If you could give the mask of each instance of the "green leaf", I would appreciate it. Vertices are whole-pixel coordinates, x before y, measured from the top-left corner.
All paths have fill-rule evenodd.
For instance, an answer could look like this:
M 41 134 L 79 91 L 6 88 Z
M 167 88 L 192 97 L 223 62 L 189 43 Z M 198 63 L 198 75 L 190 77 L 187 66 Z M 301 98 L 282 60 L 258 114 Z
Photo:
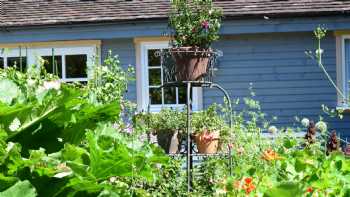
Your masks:
M 264 195 L 264 197 L 281 197 L 281 196 L 285 197 L 289 197 L 302 196 L 303 192 L 303 191 L 299 184 L 291 182 L 287 182 L 278 185 L 270 189 Z
M 35 188 L 33 187 L 29 181 L 25 180 L 26 181 L 20 181 L 8 189 L 0 193 L 0 196 L 3 197 L 36 197 L 37 195 Z
M 305 170 L 306 166 L 305 162 L 300 159 L 302 158 L 297 158 L 295 161 L 295 169 L 297 172 L 301 172 L 301 171 Z
M 18 181 L 18 178 L 16 177 L 7 177 L 0 173 L 0 191 L 2 191 L 6 189 L 14 184 Z
M 294 139 L 284 138 L 283 146 L 286 148 L 288 148 L 288 149 L 293 147 L 297 145 L 297 141 Z
M 21 92 L 19 88 L 13 81 L 6 79 L 1 79 L 0 82 L 0 102 L 2 102 L 6 104 L 11 105 L 14 99 L 19 97 L 21 94 Z

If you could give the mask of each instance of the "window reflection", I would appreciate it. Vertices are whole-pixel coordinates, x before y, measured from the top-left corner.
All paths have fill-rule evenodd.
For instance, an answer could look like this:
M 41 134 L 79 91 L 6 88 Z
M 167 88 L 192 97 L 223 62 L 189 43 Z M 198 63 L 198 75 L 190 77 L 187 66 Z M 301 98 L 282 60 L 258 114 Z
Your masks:
M 66 78 L 86 78 L 87 76 L 87 56 L 85 55 L 67 55 L 65 56 L 66 64 Z

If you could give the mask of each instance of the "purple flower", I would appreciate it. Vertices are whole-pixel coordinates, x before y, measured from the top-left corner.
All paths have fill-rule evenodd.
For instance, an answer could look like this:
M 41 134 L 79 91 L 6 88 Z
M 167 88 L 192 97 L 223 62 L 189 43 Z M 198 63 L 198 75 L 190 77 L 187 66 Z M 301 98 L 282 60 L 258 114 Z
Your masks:
M 123 131 L 128 134 L 134 133 L 133 132 L 133 126 L 131 124 L 127 124 L 126 127 L 124 127 Z
M 128 132 L 130 135 L 133 131 L 133 128 L 129 127 L 126 129 L 127 134 Z
M 202 22 L 201 25 L 203 29 L 208 30 L 209 28 L 209 22 L 205 20 L 205 21 Z

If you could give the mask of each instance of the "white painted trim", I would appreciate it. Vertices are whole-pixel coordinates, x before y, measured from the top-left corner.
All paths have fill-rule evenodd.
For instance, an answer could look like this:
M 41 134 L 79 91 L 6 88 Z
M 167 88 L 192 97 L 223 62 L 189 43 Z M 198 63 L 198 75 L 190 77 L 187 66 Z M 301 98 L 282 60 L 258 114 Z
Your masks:
M 349 93 L 348 82 L 346 82 L 350 79 L 347 79 L 346 59 L 345 50 L 345 41 L 346 39 L 350 39 L 350 35 L 339 35 L 341 36 L 336 36 L 336 64 L 337 62 L 336 69 L 337 81 L 337 85 L 344 94 L 346 98 L 349 98 Z M 338 99 L 337 100 L 337 108 L 349 108 L 348 103 L 342 101 L 344 100 L 340 94 L 337 94 Z
M 157 105 L 152 105 L 148 106 L 149 104 L 149 90 L 148 83 L 149 85 L 148 76 L 148 55 L 147 53 L 149 49 L 160 49 L 169 48 L 169 41 L 145 41 L 143 42 L 137 42 L 135 47 L 136 49 L 136 75 L 137 107 L 138 111 L 144 111 L 157 112 L 164 108 L 174 108 L 181 109 L 185 106 L 182 104 L 177 104 L 171 105 L 167 104 Z M 198 111 L 196 110 L 201 110 L 203 105 L 202 88 L 194 88 L 192 98 L 193 96 L 193 110 Z

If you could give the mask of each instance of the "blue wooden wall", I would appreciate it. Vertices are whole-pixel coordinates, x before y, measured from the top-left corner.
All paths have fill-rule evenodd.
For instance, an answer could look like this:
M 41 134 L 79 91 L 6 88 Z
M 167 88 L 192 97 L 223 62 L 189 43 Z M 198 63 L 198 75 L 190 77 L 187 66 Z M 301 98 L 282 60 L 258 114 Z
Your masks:
M 277 115 L 278 119 L 275 124 L 279 126 L 293 125 L 300 126 L 295 120 L 295 116 L 301 118 L 305 117 L 315 120 L 319 120 L 319 116 L 323 116 L 330 124 L 330 128 L 336 129 L 346 135 L 350 135 L 350 120 L 349 116 L 345 116 L 345 120 L 340 121 L 336 119 L 330 118 L 321 110 L 321 105 L 324 104 L 330 107 L 336 107 L 336 92 L 319 67 L 305 55 L 305 50 L 314 50 L 316 46 L 312 31 L 302 33 L 286 33 L 252 34 L 226 37 L 216 44 L 214 47 L 223 51 L 223 55 L 220 59 L 215 78 L 215 82 L 220 84 L 229 91 L 231 97 L 241 99 L 249 95 L 249 84 L 252 83 L 257 100 L 261 102 L 262 111 L 268 114 L 270 118 Z M 331 76 L 335 80 L 336 74 L 335 37 L 330 31 L 328 36 L 322 43 L 322 47 L 325 52 L 324 63 Z M 214 102 L 222 102 L 222 97 L 220 93 L 215 90 L 206 90 L 204 92 L 204 105 L 207 106 Z M 244 105 L 239 105 L 236 109 L 241 110 Z
M 102 45 L 101 52 L 102 60 L 104 60 L 109 50 L 112 50 L 112 54 L 114 55 L 118 55 L 123 67 L 124 67 L 126 70 L 129 65 L 135 66 L 136 64 L 136 58 L 135 49 L 133 41 L 133 39 L 112 39 L 108 40 L 102 40 Z M 127 99 L 129 99 L 135 102 L 136 102 L 136 85 L 135 81 L 129 82 L 128 91 L 126 95 Z

